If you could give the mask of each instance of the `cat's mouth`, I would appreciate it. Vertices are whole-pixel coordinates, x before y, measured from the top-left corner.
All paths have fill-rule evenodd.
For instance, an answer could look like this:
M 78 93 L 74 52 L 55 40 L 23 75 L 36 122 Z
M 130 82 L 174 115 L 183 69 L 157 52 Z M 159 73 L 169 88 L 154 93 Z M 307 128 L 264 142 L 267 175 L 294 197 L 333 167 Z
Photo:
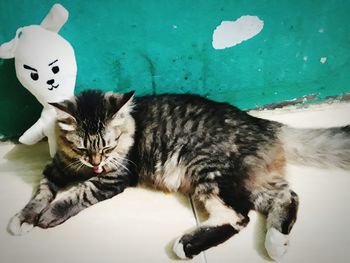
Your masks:
M 93 166 L 93 170 L 95 174 L 101 174 L 104 170 L 105 169 L 101 166 Z
M 108 172 L 108 167 L 103 164 L 105 163 L 101 163 L 98 165 L 94 165 L 90 163 L 85 161 L 86 160 L 82 160 L 80 161 L 84 164 L 90 169 L 97 175 L 99 175 L 103 173 L 104 172 Z

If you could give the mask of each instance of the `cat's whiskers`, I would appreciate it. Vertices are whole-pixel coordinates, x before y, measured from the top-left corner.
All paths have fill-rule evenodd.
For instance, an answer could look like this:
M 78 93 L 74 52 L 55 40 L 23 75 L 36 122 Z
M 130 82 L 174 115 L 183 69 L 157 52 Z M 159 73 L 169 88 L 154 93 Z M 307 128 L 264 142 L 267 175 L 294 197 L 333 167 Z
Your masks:
M 66 170 L 70 168 L 75 168 L 77 166 L 81 165 L 81 163 L 79 159 L 73 162 L 68 164 L 68 165 L 64 167 L 64 170 Z
M 84 164 L 80 162 L 80 163 L 76 169 L 77 172 L 85 166 Z
M 129 172 L 130 172 L 129 168 L 127 167 L 123 164 L 117 160 L 112 160 L 112 164 L 114 164 L 115 168 L 123 167 L 123 168 Z
M 134 165 L 135 165 L 135 168 L 137 166 L 136 163 L 125 157 L 119 156 L 113 156 L 116 158 L 121 161 L 125 161 Z
M 111 165 L 112 163 L 115 167 L 116 168 L 122 167 L 123 168 L 129 172 L 130 172 L 129 168 L 123 164 L 116 158 L 114 157 L 115 158 L 111 158 L 110 163 L 111 161 Z

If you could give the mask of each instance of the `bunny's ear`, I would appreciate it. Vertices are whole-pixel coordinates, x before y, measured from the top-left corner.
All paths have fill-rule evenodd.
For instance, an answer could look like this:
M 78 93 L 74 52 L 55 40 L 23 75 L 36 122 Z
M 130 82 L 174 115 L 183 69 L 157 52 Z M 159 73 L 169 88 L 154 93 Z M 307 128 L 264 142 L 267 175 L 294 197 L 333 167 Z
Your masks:
M 47 30 L 57 33 L 66 22 L 68 18 L 69 13 L 68 12 L 63 6 L 59 4 L 54 4 L 50 11 L 41 23 L 40 26 Z
M 16 49 L 17 47 L 19 36 L 21 32 L 22 28 L 18 28 L 20 29 L 17 29 L 15 38 L 8 42 L 4 43 L 0 46 L 0 58 L 5 59 L 7 59 L 14 58 Z

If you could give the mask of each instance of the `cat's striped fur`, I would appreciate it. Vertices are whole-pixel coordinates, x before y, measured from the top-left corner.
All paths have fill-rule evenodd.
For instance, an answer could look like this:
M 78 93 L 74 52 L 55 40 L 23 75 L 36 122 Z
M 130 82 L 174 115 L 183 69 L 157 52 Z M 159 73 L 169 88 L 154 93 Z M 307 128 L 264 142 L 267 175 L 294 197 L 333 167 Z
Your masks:
M 316 165 L 333 161 L 336 166 L 350 168 L 350 144 L 349 127 L 320 130 L 298 130 L 287 127 L 279 123 L 253 117 L 228 104 L 214 102 L 195 95 L 163 95 L 134 98 L 133 93 L 123 94 L 104 93 L 97 91 L 86 91 L 72 100 L 53 105 L 58 109 L 58 151 L 52 162 L 44 171 L 44 177 L 37 192 L 25 208 L 12 219 L 10 229 L 15 235 L 28 231 L 33 225 L 45 228 L 56 226 L 82 210 L 98 202 L 121 193 L 128 186 L 139 184 L 147 185 L 159 190 L 180 192 L 191 195 L 195 200 L 202 203 L 209 214 L 209 218 L 196 229 L 180 237 L 174 244 L 174 251 L 180 258 L 190 258 L 204 250 L 222 243 L 245 227 L 249 221 L 248 212 L 253 209 L 261 212 L 267 216 L 267 228 L 266 247 L 270 256 L 276 259 L 285 252 L 288 235 L 296 219 L 298 206 L 298 196 L 290 188 L 284 177 L 285 164 L 288 158 Z M 56 193 L 74 181 L 79 181 L 79 184 L 68 189 L 65 194 L 55 199 Z M 335 157 L 324 145 L 332 145 Z

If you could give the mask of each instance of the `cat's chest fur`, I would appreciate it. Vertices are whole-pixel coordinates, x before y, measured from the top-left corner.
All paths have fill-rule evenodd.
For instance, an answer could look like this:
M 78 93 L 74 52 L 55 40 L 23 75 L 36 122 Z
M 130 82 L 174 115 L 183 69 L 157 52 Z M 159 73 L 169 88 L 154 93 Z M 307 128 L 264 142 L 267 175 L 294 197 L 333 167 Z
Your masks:
M 155 164 L 153 168 L 153 172 L 150 172 L 145 169 L 141 169 L 140 180 L 140 184 L 144 184 L 165 192 L 181 192 L 185 193 L 189 191 L 191 183 L 190 179 L 187 175 L 188 170 L 185 162 L 179 158 L 179 150 L 174 151 L 169 153 L 168 157 L 164 163 L 160 160 L 156 160 Z

